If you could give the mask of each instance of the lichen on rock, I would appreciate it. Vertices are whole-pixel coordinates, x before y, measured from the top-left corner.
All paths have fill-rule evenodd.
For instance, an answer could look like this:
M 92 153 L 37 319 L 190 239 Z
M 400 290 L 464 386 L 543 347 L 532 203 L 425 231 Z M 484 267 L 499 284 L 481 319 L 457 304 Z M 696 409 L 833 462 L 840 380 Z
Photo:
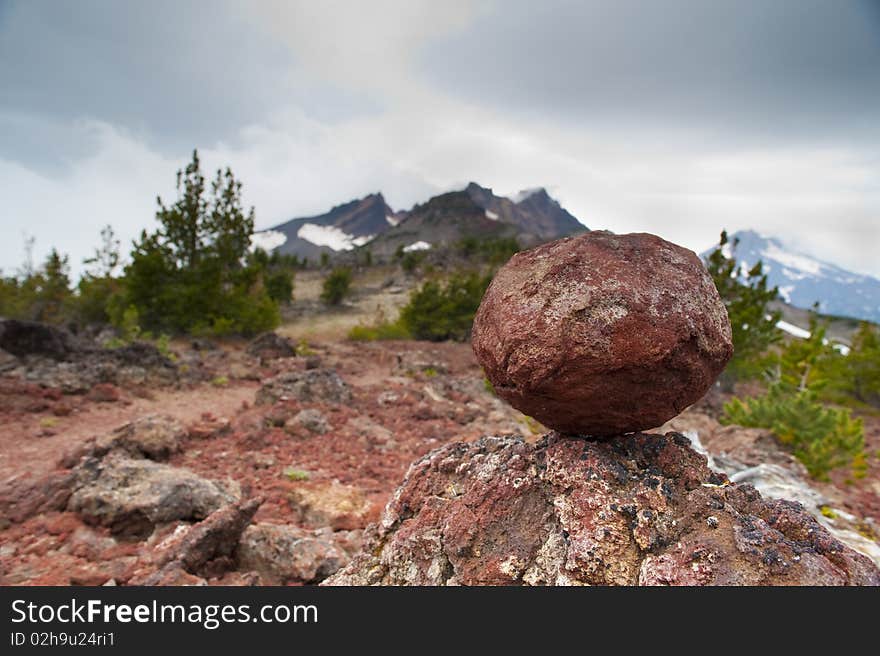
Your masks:
M 607 441 L 576 439 L 551 432 L 534 445 L 512 437 L 486 437 L 472 443 L 454 443 L 435 450 L 413 464 L 376 525 L 371 526 L 365 549 L 347 566 L 324 583 L 338 585 L 880 585 L 880 573 L 871 561 L 834 538 L 796 502 L 764 500 L 751 486 L 733 484 L 708 468 L 705 458 L 692 449 L 687 438 L 674 432 L 666 435 L 634 434 Z

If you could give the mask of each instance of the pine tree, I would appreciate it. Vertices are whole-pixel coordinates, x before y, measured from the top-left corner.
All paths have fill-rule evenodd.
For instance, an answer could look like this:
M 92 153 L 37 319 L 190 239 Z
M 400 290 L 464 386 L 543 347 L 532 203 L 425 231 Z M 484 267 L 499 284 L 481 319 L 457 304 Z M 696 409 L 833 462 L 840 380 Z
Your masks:
M 730 242 L 726 231 L 722 231 L 719 244 L 706 258 L 706 265 L 727 310 L 731 326 L 734 349 L 733 357 L 721 377 L 722 386 L 731 391 L 735 381 L 755 377 L 761 373 L 760 358 L 771 345 L 779 341 L 780 337 L 776 324 L 781 319 L 781 312 L 769 310 L 769 303 L 778 297 L 777 287 L 768 288 L 767 276 L 763 271 L 763 265 L 760 260 L 745 272 L 733 256 L 739 240 Z
M 158 197 L 156 218 L 161 227 L 153 233 L 144 232 L 134 246 L 125 277 L 125 299 L 115 310 L 117 323 L 128 306 L 135 307 L 143 327 L 153 331 L 227 333 L 251 333 L 269 329 L 279 322 L 278 304 L 267 294 L 262 269 L 248 254 L 254 227 L 254 210 L 242 209 L 241 186 L 229 168 L 218 170 L 209 190 L 200 168 L 198 153 L 194 150 L 192 161 L 177 174 L 177 201 L 168 206 Z
M 68 259 L 67 255 L 61 256 L 55 248 L 49 254 L 41 271 L 38 275 L 38 285 L 35 320 L 48 323 L 59 324 L 64 321 L 66 308 L 71 296 Z

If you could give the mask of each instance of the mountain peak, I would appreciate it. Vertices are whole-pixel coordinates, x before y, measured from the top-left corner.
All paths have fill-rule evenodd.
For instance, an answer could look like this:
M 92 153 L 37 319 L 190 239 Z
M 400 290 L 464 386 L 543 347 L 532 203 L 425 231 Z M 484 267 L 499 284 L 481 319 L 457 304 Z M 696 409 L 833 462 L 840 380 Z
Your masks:
M 509 197 L 513 203 L 518 204 L 533 197 L 544 197 L 549 198 L 549 195 L 544 187 L 535 187 L 521 190 Z
M 823 313 L 874 321 L 880 320 L 880 280 L 845 270 L 838 266 L 797 250 L 785 244 L 780 238 L 762 234 L 755 230 L 747 229 L 729 234 L 729 242 L 724 249 L 725 256 L 732 256 L 736 259 L 740 272 L 746 271 L 760 260 L 770 285 L 778 288 L 780 296 L 791 305 L 808 310 L 817 301 Z

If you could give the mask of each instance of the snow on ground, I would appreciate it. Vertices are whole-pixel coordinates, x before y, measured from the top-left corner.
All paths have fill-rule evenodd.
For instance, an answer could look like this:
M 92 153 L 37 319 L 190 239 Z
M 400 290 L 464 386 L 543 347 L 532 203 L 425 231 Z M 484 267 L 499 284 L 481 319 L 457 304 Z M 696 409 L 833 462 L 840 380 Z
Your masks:
M 325 246 L 330 248 L 335 251 L 347 251 L 363 245 L 370 241 L 375 235 L 355 237 L 346 233 L 337 227 L 333 226 L 325 226 L 308 223 L 304 223 L 297 232 L 298 237 L 318 246 Z
M 487 209 L 486 211 L 485 209 L 485 216 L 491 220 L 496 221 L 500 218 L 499 217 L 498 214 Z
M 388 224 L 392 226 L 395 226 L 399 224 L 400 220 L 395 217 L 390 215 L 386 215 L 385 218 Z
M 251 238 L 251 251 L 259 248 L 267 252 L 269 252 L 282 245 L 287 241 L 287 236 L 280 232 L 273 230 L 267 230 L 254 233 Z
M 403 248 L 403 252 L 408 252 L 428 250 L 432 248 L 432 246 L 430 243 L 422 241 L 418 241 Z
M 808 339 L 812 333 L 799 327 L 782 320 L 781 320 L 776 323 L 776 327 L 781 330 L 796 337 L 804 339 Z
M 811 336 L 810 332 L 804 329 L 784 321 L 781 320 L 776 323 L 776 327 L 781 330 L 798 338 L 807 339 Z M 850 352 L 850 347 L 844 344 L 838 343 L 834 343 L 831 347 L 846 357 Z M 827 339 L 823 339 L 823 343 L 827 345 L 829 343 Z

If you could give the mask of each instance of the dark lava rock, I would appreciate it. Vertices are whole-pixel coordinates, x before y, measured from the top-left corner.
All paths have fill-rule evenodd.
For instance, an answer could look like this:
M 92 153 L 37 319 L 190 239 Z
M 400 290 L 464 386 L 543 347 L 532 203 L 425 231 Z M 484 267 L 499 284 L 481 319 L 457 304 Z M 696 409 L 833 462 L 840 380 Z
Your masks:
M 473 324 L 473 351 L 499 396 L 545 425 L 565 433 L 607 436 L 657 427 L 699 399 L 715 381 L 733 353 L 728 316 L 711 279 L 699 258 L 692 252 L 648 233 L 617 235 L 602 231 L 570 237 L 517 254 L 497 273 L 483 299 Z
M 270 359 L 286 357 L 292 357 L 296 355 L 295 349 L 286 338 L 284 338 L 273 332 L 267 332 L 260 335 L 250 342 L 246 350 L 249 355 L 265 359 Z
M 301 372 L 286 372 L 265 381 L 256 395 L 256 401 L 258 405 L 275 403 L 280 400 L 296 400 L 304 402 L 312 402 L 319 401 L 331 403 L 348 403 L 352 398 L 350 388 L 333 369 L 312 369 Z
M 37 355 L 57 360 L 63 360 L 76 350 L 75 340 L 71 334 L 64 330 L 43 323 L 10 319 L 0 319 L 0 348 L 16 356 Z
M 471 443 L 453 443 L 433 451 L 414 463 L 385 509 L 381 522 L 370 527 L 364 548 L 351 563 L 324 582 L 333 585 L 580 585 L 880 585 L 880 573 L 870 559 L 837 541 L 798 502 L 764 500 L 751 485 L 731 484 L 712 470 L 682 434 L 633 434 L 602 442 L 565 437 L 553 431 L 534 445 L 512 437 L 486 437 Z
M 226 505 L 215 511 L 202 521 L 195 524 L 187 530 L 163 544 L 163 552 L 157 560 L 159 565 L 164 566 L 172 562 L 178 563 L 182 569 L 191 574 L 202 574 L 205 567 L 213 562 L 216 568 L 219 560 L 224 560 L 227 567 L 232 564 L 232 557 L 238 545 L 242 534 L 248 526 L 262 503 L 262 499 L 258 498 Z
M 223 506 L 238 501 L 241 495 L 235 483 L 220 483 L 202 478 L 190 471 L 143 459 L 134 459 L 120 452 L 112 451 L 103 458 L 91 457 L 82 461 L 75 470 L 77 477 L 76 488 L 70 497 L 67 509 L 78 513 L 87 523 L 108 527 L 115 534 L 139 537 L 150 533 L 156 525 L 177 520 L 194 521 L 201 520 Z

